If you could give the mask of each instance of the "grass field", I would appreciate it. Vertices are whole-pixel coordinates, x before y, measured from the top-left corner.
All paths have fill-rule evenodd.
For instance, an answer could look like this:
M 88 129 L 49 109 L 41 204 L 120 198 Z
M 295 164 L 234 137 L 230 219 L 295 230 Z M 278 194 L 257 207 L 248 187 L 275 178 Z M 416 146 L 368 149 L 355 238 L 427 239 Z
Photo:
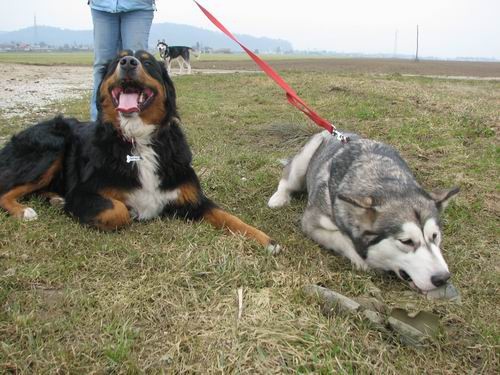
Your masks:
M 175 76 L 180 111 L 195 158 L 194 164 L 206 193 L 225 208 L 269 233 L 286 248 L 279 256 L 268 256 L 259 246 L 240 237 L 224 234 L 204 224 L 169 220 L 133 224 L 131 228 L 117 233 L 102 233 L 82 227 L 35 197 L 29 203 L 41 215 L 37 222 L 19 222 L 0 212 L 0 372 L 9 373 L 277 373 L 496 374 L 499 367 L 500 324 L 499 258 L 499 124 L 500 82 L 490 81 L 454 80 L 315 71 L 285 72 L 285 78 L 319 112 L 343 128 L 390 143 L 401 151 L 424 186 L 430 189 L 460 185 L 461 193 L 444 214 L 444 253 L 464 303 L 429 302 L 392 277 L 354 271 L 348 261 L 318 247 L 301 234 L 298 223 L 305 202 L 297 198 L 289 207 L 275 211 L 265 206 L 279 179 L 281 170 L 278 159 L 292 155 L 316 129 L 305 121 L 304 116 L 288 105 L 281 92 L 265 76 L 248 74 Z M 365 295 L 376 286 L 387 304 L 414 310 L 426 309 L 439 315 L 446 330 L 431 346 L 419 349 L 400 345 L 397 338 L 384 336 L 358 320 L 341 314 L 328 318 L 300 292 L 307 283 L 320 283 L 349 296 Z M 52 110 L 83 118 L 87 118 L 88 97 L 81 100 L 57 103 Z M 37 118 L 36 112 L 7 120 L 0 114 L 1 134 L 12 134 Z M 242 287 L 244 306 L 242 318 L 237 321 L 237 289 Z
M 93 52 L 49 52 L 45 53 L 37 52 L 10 52 L 8 53 L 0 53 L 0 62 L 25 64 L 34 65 L 91 65 L 93 61 Z M 197 57 L 193 57 L 198 61 L 204 62 L 207 61 L 250 61 L 249 57 L 243 53 L 224 54 L 220 53 L 218 54 L 214 53 L 212 54 L 201 54 Z M 265 55 L 259 55 L 266 60 L 288 60 L 303 59 L 305 55 Z M 320 55 L 316 58 L 322 58 Z
M 439 61 L 432 60 L 415 62 L 410 60 L 390 59 L 369 59 L 341 58 L 324 56 L 263 54 L 259 56 L 270 63 L 273 67 L 280 71 L 344 73 L 383 74 L 400 74 L 438 76 L 453 76 L 495 78 L 500 80 L 500 63 L 496 62 Z M 93 57 L 92 52 L 62 53 L 58 52 L 50 53 L 28 52 L 18 53 L 0 53 L 0 63 L 14 63 L 32 65 L 75 65 L 88 66 L 92 65 Z M 201 54 L 191 57 L 193 69 L 242 70 L 259 70 L 257 66 L 245 53 L 235 53 L 231 54 Z M 175 61 L 172 66 L 177 69 Z

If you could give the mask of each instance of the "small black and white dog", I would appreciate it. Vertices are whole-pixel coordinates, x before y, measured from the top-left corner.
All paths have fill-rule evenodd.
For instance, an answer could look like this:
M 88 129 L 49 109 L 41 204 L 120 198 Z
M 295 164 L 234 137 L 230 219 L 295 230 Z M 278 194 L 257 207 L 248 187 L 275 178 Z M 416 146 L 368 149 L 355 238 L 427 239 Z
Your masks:
M 370 268 L 393 271 L 401 278 L 409 282 L 411 286 L 425 292 L 445 284 L 450 276 L 447 264 L 440 250 L 441 234 L 439 215 L 444 209 L 450 199 L 458 193 L 459 188 L 427 193 L 418 183 L 406 163 L 394 148 L 376 141 L 362 138 L 355 134 L 348 134 L 351 141 L 344 145 L 327 132 L 315 134 L 286 167 L 276 191 L 267 204 L 273 208 L 284 206 L 290 202 L 291 193 L 306 190 L 308 194 L 308 203 L 302 218 L 302 230 L 317 243 L 350 259 L 357 268 L 364 269 Z
M 190 54 L 192 50 L 192 48 L 185 46 L 170 46 L 163 41 L 158 41 L 157 46 L 161 59 L 162 58 L 166 65 L 168 72 L 171 73 L 171 64 L 173 60 L 177 60 L 179 67 L 179 73 L 182 74 L 185 66 L 187 70 L 187 74 L 191 74 Z

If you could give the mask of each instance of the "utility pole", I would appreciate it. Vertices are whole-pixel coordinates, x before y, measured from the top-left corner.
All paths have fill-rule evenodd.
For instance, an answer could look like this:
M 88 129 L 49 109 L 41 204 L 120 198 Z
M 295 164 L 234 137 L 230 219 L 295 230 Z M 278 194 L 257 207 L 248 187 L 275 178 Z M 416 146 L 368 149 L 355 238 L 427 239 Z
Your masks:
M 419 42 L 419 27 L 417 23 L 416 32 L 416 54 L 415 61 L 419 62 L 417 61 L 419 60 L 418 58 Z
M 38 41 L 38 33 L 37 28 L 36 13 L 34 13 L 34 43 L 35 45 Z
M 394 50 L 393 55 L 395 59 L 397 56 L 397 51 L 398 35 L 398 31 L 397 28 L 395 32 L 394 45 Z

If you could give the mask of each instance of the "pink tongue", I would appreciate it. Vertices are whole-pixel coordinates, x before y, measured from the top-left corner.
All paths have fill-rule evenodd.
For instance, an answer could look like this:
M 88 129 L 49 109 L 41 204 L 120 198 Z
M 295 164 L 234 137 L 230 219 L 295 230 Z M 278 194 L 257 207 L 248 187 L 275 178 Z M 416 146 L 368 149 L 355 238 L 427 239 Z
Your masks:
M 120 112 L 128 113 L 139 112 L 138 104 L 138 100 L 139 94 L 137 93 L 121 93 L 119 99 L 119 104 L 116 110 Z

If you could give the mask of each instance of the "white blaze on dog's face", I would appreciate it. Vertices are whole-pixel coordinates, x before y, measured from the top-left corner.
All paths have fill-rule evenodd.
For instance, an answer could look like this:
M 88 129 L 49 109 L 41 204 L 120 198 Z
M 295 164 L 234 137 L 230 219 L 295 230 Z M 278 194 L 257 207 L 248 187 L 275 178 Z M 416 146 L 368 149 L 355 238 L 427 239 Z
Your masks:
M 159 43 L 157 46 L 157 47 L 159 51 L 160 55 L 164 55 L 166 51 L 167 47 L 167 45 L 162 43 Z
M 439 214 L 443 211 L 450 199 L 458 193 L 458 187 L 437 193 L 408 195 L 397 199 L 389 197 L 375 199 L 369 196 L 352 196 L 338 195 L 335 208 L 339 218 L 344 218 L 343 227 L 350 229 L 350 234 L 359 254 L 364 257 L 367 264 L 373 268 L 394 272 L 402 279 L 411 283 L 410 285 L 422 291 L 428 291 L 445 284 L 450 276 L 449 270 L 440 250 L 441 232 L 438 222 Z
M 447 264 L 442 255 L 440 248 L 441 236 L 441 232 L 435 218 L 431 218 L 426 220 L 422 228 L 414 222 L 407 222 L 402 225 L 400 232 L 381 241 L 370 247 L 367 253 L 367 262 L 373 267 L 395 272 L 402 279 L 413 283 L 415 287 L 423 291 L 428 291 L 444 284 L 449 279 L 450 275 Z

